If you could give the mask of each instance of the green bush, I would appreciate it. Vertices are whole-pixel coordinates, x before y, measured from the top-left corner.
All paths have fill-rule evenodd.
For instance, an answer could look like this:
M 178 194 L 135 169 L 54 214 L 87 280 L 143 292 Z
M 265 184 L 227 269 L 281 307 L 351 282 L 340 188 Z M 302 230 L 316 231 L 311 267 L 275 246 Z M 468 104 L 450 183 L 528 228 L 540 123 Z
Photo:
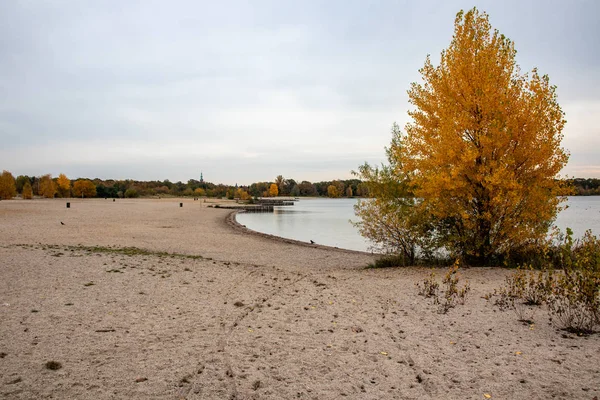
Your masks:
M 139 194 L 137 190 L 132 188 L 130 188 L 125 191 L 124 196 L 126 198 L 138 198 L 139 196 Z

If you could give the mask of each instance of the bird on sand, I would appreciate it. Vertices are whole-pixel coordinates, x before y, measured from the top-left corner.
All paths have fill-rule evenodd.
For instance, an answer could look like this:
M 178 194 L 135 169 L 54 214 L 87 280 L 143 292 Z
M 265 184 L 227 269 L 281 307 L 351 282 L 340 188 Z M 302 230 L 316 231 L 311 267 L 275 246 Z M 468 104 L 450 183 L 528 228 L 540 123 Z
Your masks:
M 314 244 L 316 243 L 312 240 L 310 240 L 311 245 L 312 244 Z
M 66 225 L 61 221 L 60 221 L 61 225 Z

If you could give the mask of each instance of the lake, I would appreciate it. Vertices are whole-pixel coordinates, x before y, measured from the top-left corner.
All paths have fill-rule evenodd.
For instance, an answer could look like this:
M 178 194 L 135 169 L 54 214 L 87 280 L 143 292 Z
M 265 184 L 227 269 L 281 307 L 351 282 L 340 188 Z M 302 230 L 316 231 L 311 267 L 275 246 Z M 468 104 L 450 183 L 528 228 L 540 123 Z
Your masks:
M 318 244 L 360 251 L 369 251 L 369 243 L 359 234 L 357 229 L 349 221 L 358 221 L 354 213 L 353 206 L 357 203 L 358 199 L 302 199 L 296 202 L 294 206 L 275 207 L 274 213 L 240 213 L 235 217 L 239 223 L 253 230 L 278 236 L 306 242 L 312 240 Z M 569 197 L 567 204 L 568 208 L 560 213 L 555 224 L 564 232 L 567 226 L 574 231 L 575 238 L 583 235 L 586 229 L 591 229 L 595 235 L 600 234 L 600 196 Z

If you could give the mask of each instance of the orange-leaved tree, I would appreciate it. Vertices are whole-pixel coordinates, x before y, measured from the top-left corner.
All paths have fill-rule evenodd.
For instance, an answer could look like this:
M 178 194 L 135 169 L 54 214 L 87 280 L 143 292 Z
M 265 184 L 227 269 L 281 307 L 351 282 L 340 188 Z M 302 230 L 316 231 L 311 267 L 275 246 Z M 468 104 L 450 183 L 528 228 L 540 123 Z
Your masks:
M 16 196 L 17 193 L 16 188 L 16 182 L 14 176 L 8 171 L 4 170 L 0 178 L 0 199 L 10 199 Z
M 398 139 L 390 154 L 409 181 L 410 192 L 418 200 L 410 213 L 420 214 L 423 224 L 435 226 L 434 232 L 440 240 L 438 245 L 471 264 L 486 264 L 545 238 L 548 229 L 558 212 L 567 190 L 556 178 L 568 160 L 568 154 L 561 146 L 564 115 L 557 101 L 556 93 L 547 76 L 542 76 L 534 69 L 531 74 L 521 74 L 515 60 L 516 51 L 512 42 L 490 26 L 488 15 L 475 9 L 457 14 L 454 35 L 448 49 L 442 52 L 439 66 L 434 66 L 428 57 L 420 72 L 423 82 L 412 84 L 408 93 L 410 102 L 415 108 L 408 113 L 412 120 L 405 127 L 406 133 Z
M 39 184 L 39 194 L 46 198 L 54 198 L 57 191 L 55 182 L 53 180 L 51 174 L 47 174 L 40 177 Z
M 271 197 L 277 197 L 279 192 L 277 184 L 273 183 L 270 186 L 268 194 Z
M 61 173 L 58 178 L 57 181 L 57 186 L 58 192 L 61 197 L 69 197 L 70 195 L 71 183 L 67 176 L 65 174 Z
M 24 185 L 23 184 L 22 194 L 21 194 L 23 199 L 32 199 L 33 197 L 33 192 L 32 187 L 29 181 L 26 181 Z
M 72 191 L 74 197 L 86 197 L 88 198 L 96 196 L 96 187 L 92 181 L 85 179 L 79 179 L 73 184 Z

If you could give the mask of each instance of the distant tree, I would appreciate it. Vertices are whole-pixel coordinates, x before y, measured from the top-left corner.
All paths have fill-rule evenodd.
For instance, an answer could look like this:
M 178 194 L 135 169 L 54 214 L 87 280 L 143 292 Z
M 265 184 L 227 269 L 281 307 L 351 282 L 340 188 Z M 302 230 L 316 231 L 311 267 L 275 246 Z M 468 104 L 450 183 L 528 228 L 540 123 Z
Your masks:
M 25 199 L 32 199 L 33 197 L 33 192 L 31 184 L 28 182 L 26 182 L 23 187 L 22 192 L 22 198 Z
M 351 186 L 348 186 L 346 190 L 346 197 L 353 197 L 353 191 Z
M 5 199 L 10 199 L 16 196 L 17 193 L 16 188 L 16 184 L 14 176 L 8 171 L 4 170 L 0 178 L 0 198 Z
M 169 188 L 166 186 L 162 186 L 155 188 L 155 192 L 158 194 L 165 194 L 169 193 Z M 199 189 L 202 190 L 204 189 Z
M 290 195 L 294 197 L 296 197 L 300 196 L 300 192 L 299 185 L 297 184 L 295 184 L 292 188 L 290 192 Z
M 279 192 L 278 187 L 274 182 L 272 185 L 271 183 L 268 194 L 271 197 L 277 197 Z
M 61 173 L 58 178 L 57 181 L 57 190 L 61 198 L 62 197 L 69 197 L 70 195 L 71 182 L 65 174 Z
M 97 193 L 96 191 L 96 187 L 92 181 L 85 179 L 78 179 L 73 185 L 72 192 L 74 197 L 84 197 L 88 198 L 95 197 Z
M 339 180 L 334 180 L 331 184 L 335 186 L 339 197 L 343 196 L 345 193 L 346 186 L 345 186 L 344 182 L 343 182 Z
M 206 196 L 206 191 L 204 189 L 200 188 L 196 188 L 194 191 L 194 195 L 198 197 L 201 197 Z
M 31 186 L 32 182 L 33 183 L 30 177 L 25 175 L 19 175 L 16 179 L 16 189 L 18 193 L 21 193 L 26 182 L 29 182 Z
M 40 177 L 39 184 L 39 195 L 40 195 L 46 198 L 54 198 L 57 191 L 56 189 L 56 185 L 52 178 L 50 174 L 47 174 Z
M 247 200 L 251 198 L 251 196 L 246 191 L 241 188 L 238 188 L 235 193 L 235 198 L 242 200 Z
M 137 198 L 140 196 L 138 192 L 135 188 L 131 187 L 125 191 L 124 196 L 126 198 Z
M 249 192 L 252 196 L 257 197 L 262 196 L 264 192 L 267 192 L 269 187 L 268 183 L 264 182 L 257 182 L 259 183 L 254 183 L 250 185 Z
M 327 193 L 328 197 L 332 198 L 336 198 L 340 197 L 340 194 L 336 186 L 332 184 L 327 187 Z
M 285 179 L 279 193 L 282 196 L 288 196 L 293 195 L 292 192 L 293 188 L 298 185 L 294 179 Z
M 284 190 L 284 183 L 285 181 L 282 175 L 278 175 L 275 180 L 275 184 L 276 184 L 278 189 L 278 193 L 281 193 L 283 196 Z
M 300 196 L 315 196 L 317 195 L 317 191 L 315 185 L 308 181 L 302 181 L 298 186 L 300 194 Z

